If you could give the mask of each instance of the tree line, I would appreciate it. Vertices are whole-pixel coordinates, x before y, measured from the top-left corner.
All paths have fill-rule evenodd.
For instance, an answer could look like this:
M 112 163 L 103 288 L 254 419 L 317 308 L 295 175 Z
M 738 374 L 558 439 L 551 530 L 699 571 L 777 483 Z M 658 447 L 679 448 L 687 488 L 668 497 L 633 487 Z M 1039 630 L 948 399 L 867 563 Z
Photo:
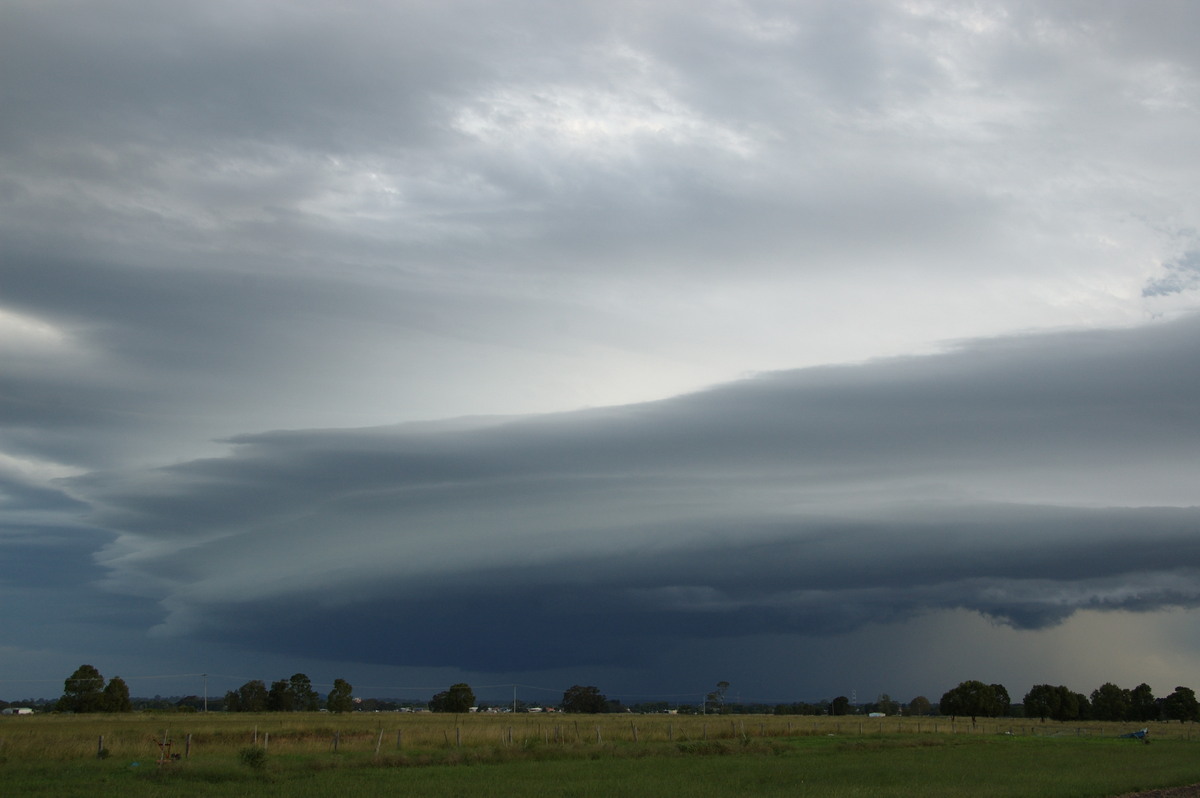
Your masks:
M 1144 722 L 1159 720 L 1200 721 L 1200 705 L 1192 689 L 1178 685 L 1171 694 L 1161 698 L 1155 697 L 1150 687 L 1143 683 L 1132 689 L 1125 689 L 1109 682 L 1095 689 L 1089 696 L 1073 691 L 1062 685 L 1039 684 L 1032 687 L 1019 705 L 1013 706 L 1005 686 L 972 680 L 963 682 L 943 695 L 939 704 L 939 714 L 952 716 L 987 717 L 1019 716 L 1060 721 L 1095 720 Z
M 233 712 L 282 712 L 315 711 L 323 708 L 330 712 L 348 712 L 354 710 L 353 687 L 344 679 L 336 679 L 322 706 L 320 697 L 305 673 L 295 673 L 290 678 L 273 681 L 269 689 L 263 680 L 250 680 L 236 690 L 227 691 L 222 701 L 223 710 Z
M 720 681 L 698 706 L 676 705 L 670 710 L 685 714 L 751 714 L 846 715 L 862 711 L 893 715 L 940 715 L 958 717 L 1022 717 L 1061 721 L 1088 720 L 1143 722 L 1159 720 L 1200 721 L 1200 703 L 1192 689 L 1179 685 L 1167 696 L 1157 698 L 1145 682 L 1129 690 L 1108 681 L 1085 696 L 1062 685 L 1039 684 L 1032 687 L 1019 704 L 1012 701 L 1005 686 L 970 679 L 945 692 L 936 706 L 923 696 L 917 696 L 904 706 L 883 693 L 876 702 L 856 707 L 844 696 L 816 703 L 766 704 L 742 704 L 727 701 L 728 682 Z M 311 711 L 348 712 L 360 708 L 396 708 L 393 702 L 354 699 L 352 684 L 337 678 L 323 700 L 306 674 L 298 673 L 267 685 L 263 680 L 251 680 L 212 703 L 229 712 L 290 712 Z M 74 713 L 134 711 L 128 686 L 118 675 L 107 681 L 95 667 L 84 663 L 65 680 L 63 694 L 54 705 L 54 710 Z M 557 708 L 567 713 L 644 712 L 668 711 L 668 702 L 648 702 L 625 708 L 619 700 L 606 698 L 595 685 L 574 685 L 565 691 Z M 433 712 L 464 713 L 476 707 L 474 692 L 467 683 L 457 683 L 431 697 L 426 707 Z M 201 699 L 191 696 L 178 703 L 194 709 Z
M 213 701 L 227 711 L 261 712 L 270 711 L 316 711 L 322 708 L 332 712 L 348 712 L 355 708 L 351 685 L 343 679 L 337 679 L 323 702 L 305 673 L 296 673 L 288 679 L 275 681 L 269 688 L 260 680 L 249 681 L 236 690 L 227 692 L 223 700 Z M 127 684 L 118 676 L 107 681 L 93 665 L 85 664 L 80 666 L 64 682 L 64 693 L 53 706 L 56 711 L 78 713 L 111 712 L 133 712 L 133 705 Z M 179 702 L 178 707 L 195 708 L 200 701 L 199 697 L 191 696 Z
M 127 684 L 118 676 L 106 681 L 99 671 L 91 665 L 85 664 L 75 670 L 64 682 L 64 693 L 55 705 L 56 711 L 81 713 L 100 712 L 132 712 L 132 704 Z

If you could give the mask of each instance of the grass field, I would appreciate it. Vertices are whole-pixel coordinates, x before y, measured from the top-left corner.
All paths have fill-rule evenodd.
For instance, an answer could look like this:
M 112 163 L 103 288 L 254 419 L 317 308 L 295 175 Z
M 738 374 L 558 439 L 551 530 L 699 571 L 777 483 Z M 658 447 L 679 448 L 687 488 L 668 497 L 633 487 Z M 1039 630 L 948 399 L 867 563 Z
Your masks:
M 0 725 L 0 794 L 43 796 L 261 796 L 393 795 L 400 791 L 423 796 L 655 796 L 659 795 L 730 796 L 1106 796 L 1134 790 L 1200 782 L 1200 736 L 1190 724 L 1152 724 L 1150 746 L 1118 737 L 1132 725 L 970 721 L 749 716 L 647 716 L 326 714 L 213 715 L 154 714 L 4 718 Z M 160 743 L 166 738 L 181 758 L 158 765 Z

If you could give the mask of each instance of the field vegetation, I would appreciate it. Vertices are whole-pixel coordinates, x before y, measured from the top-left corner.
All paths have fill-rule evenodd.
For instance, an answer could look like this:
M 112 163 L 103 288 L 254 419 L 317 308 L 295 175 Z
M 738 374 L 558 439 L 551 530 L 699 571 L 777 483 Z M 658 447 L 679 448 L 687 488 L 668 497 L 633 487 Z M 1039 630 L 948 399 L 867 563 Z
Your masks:
M 105 714 L 10 717 L 0 721 L 0 773 L 6 794 L 72 796 L 392 795 L 401 790 L 423 795 L 619 796 L 623 795 L 770 796 L 1102 796 L 1200 781 L 1200 728 L 1191 723 L 1149 723 L 1151 745 L 1120 737 L 1136 726 L 1112 723 L 1067 724 L 1023 719 L 988 719 L 835 717 L 505 714 L 314 713 Z

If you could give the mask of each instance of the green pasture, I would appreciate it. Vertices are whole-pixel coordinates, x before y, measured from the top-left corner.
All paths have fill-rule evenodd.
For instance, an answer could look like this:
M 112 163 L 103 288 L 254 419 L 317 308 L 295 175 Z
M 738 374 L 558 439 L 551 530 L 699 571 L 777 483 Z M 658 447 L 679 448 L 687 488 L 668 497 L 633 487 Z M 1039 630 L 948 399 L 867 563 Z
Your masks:
M 0 724 L 0 794 L 39 796 L 364 796 L 406 794 L 426 796 L 797 796 L 1108 796 L 1138 790 L 1200 782 L 1200 741 L 1191 724 L 1151 724 L 1151 745 L 1118 737 L 1136 727 L 1128 724 L 1068 724 L 989 720 L 825 718 L 758 716 L 657 716 L 322 714 L 144 714 L 5 718 Z M 164 739 L 179 758 L 158 763 Z

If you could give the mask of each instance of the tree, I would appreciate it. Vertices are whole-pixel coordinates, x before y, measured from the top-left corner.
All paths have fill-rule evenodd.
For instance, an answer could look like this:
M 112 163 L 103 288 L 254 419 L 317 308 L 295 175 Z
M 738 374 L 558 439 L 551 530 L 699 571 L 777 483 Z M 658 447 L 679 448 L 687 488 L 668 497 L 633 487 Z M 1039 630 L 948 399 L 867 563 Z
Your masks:
M 932 705 L 928 698 L 922 695 L 914 698 L 908 703 L 907 714 L 914 716 L 924 716 L 932 713 Z
M 1132 712 L 1132 698 L 1131 691 L 1122 689 L 1109 681 L 1092 692 L 1090 698 L 1092 718 L 1099 720 L 1122 721 L 1130 719 Z
M 850 704 L 849 699 L 845 696 L 837 696 L 832 701 L 830 707 L 830 714 L 838 716 L 846 715 Z
M 724 711 L 725 696 L 730 685 L 729 681 L 719 681 L 715 690 L 706 695 L 706 704 L 715 705 L 717 714 Z
M 319 707 L 319 696 L 312 686 L 311 680 L 304 673 L 296 673 L 289 679 L 289 686 L 293 699 L 293 711 L 316 711 Z
M 1130 720 L 1139 721 L 1146 721 L 1157 720 L 1160 715 L 1160 708 L 1151 688 L 1147 684 L 1141 683 L 1130 692 Z
M 1032 687 L 1023 699 L 1023 705 L 1026 717 L 1038 717 L 1044 722 L 1049 717 L 1054 716 L 1057 712 L 1060 699 L 1056 688 L 1047 684 L 1040 684 Z
M 1075 713 L 1073 717 L 1065 719 L 1087 719 L 1091 717 L 1091 705 L 1087 696 L 1081 693 L 1077 693 L 1069 690 L 1070 702 L 1075 706 Z
M 81 713 L 98 712 L 106 710 L 104 693 L 105 679 L 96 668 L 87 664 L 78 667 L 64 682 L 64 692 L 57 704 L 58 711 Z
M 267 698 L 267 710 L 274 712 L 290 712 L 295 710 L 296 706 L 295 697 L 291 688 L 291 682 L 287 680 L 275 680 L 271 685 Z
M 339 713 L 352 711 L 354 704 L 352 694 L 352 686 L 344 680 L 339 678 L 335 680 L 332 688 L 327 697 L 326 706 L 328 711 Z
M 251 712 L 262 712 L 268 710 L 269 694 L 264 682 L 260 680 L 252 680 L 242 685 L 236 693 L 226 694 L 226 707 L 232 711 Z M 230 700 L 231 696 L 236 696 L 235 700 Z
M 887 715 L 898 715 L 900 712 L 900 704 L 892 699 L 888 694 L 884 693 L 879 695 L 873 707 L 872 711 L 878 712 Z
M 458 683 L 451 686 L 448 691 L 444 691 L 435 695 L 429 702 L 429 709 L 434 712 L 449 712 L 456 713 L 467 712 L 474 705 L 475 697 L 469 685 L 462 683 Z
M 564 692 L 562 706 L 563 712 L 578 713 L 590 713 L 594 714 L 605 712 L 607 708 L 607 698 L 594 686 L 585 686 L 575 685 Z
M 999 683 L 990 685 L 994 692 L 996 703 L 994 717 L 1008 716 L 1011 706 L 1011 698 L 1006 688 Z
M 943 715 L 958 716 L 970 716 L 973 723 L 978 716 L 993 717 L 999 716 L 1007 711 L 1008 695 L 1006 689 L 999 685 L 988 685 L 976 680 L 968 680 L 944 694 L 939 704 L 939 710 Z
M 1075 720 L 1086 715 L 1088 708 L 1087 697 L 1071 691 L 1065 686 L 1052 686 L 1047 684 L 1035 685 L 1023 699 L 1026 717 L 1039 717 L 1043 722 L 1048 718 L 1059 721 Z
M 104 711 L 111 712 L 132 712 L 132 705 L 127 684 L 119 677 L 115 676 L 108 683 L 103 690 Z
M 1188 721 L 1195 721 L 1200 720 L 1200 706 L 1192 689 L 1178 685 L 1173 692 L 1162 700 L 1162 716 L 1169 720 L 1178 720 L 1182 723 Z

